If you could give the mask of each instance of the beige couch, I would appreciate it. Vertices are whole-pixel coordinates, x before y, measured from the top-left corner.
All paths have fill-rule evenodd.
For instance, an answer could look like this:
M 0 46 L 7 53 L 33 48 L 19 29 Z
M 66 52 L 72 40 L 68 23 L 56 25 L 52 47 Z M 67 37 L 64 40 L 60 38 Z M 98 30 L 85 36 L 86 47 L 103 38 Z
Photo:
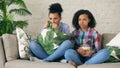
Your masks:
M 66 63 L 52 62 L 46 62 L 34 61 L 34 62 L 32 61 L 19 59 L 19 57 L 17 43 L 16 35 L 9 35 L 7 34 L 1 37 L 0 38 L 0 68 L 75 68 L 75 67 L 71 65 Z M 112 68 L 118 68 L 120 67 L 120 63 L 102 63 L 104 64 L 99 64 L 87 65 L 83 64 L 83 65 L 78 66 L 78 68 L 107 68 L 105 67 Z M 116 34 L 102 34 L 102 44 L 104 45 L 112 39 Z

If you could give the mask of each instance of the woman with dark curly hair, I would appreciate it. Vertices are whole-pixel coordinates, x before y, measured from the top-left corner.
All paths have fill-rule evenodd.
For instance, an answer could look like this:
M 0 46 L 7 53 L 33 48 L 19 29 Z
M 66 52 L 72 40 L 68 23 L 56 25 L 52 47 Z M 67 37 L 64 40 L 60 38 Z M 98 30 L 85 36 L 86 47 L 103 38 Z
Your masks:
M 55 51 L 51 53 L 51 51 L 49 55 L 48 53 L 49 52 L 45 50 L 46 49 L 42 47 L 45 45 L 41 45 L 41 43 L 36 42 L 38 41 L 31 41 L 30 46 L 30 48 L 32 52 L 38 59 L 42 59 L 44 61 L 51 62 L 55 61 L 59 61 L 60 59 L 64 57 L 64 54 L 67 49 L 69 49 L 73 48 L 72 43 L 71 44 L 70 40 L 66 40 L 62 42 L 59 46 L 60 47 L 55 47 L 55 48 L 56 49 L 53 48 L 55 46 L 51 46 L 50 43 L 48 47 L 50 48 L 45 48 L 50 51 L 51 50 L 53 50 L 54 49 L 54 50 Z M 48 23 L 51 22 L 52 26 L 53 29 L 56 30 L 60 30 L 58 31 L 62 32 L 66 34 L 70 33 L 70 29 L 68 25 L 62 22 L 60 22 L 62 18 L 61 15 L 61 14 L 63 11 L 63 10 L 60 4 L 58 3 L 53 3 L 55 4 L 51 4 L 49 8 L 49 15 L 48 13 L 49 18 L 49 22 L 47 22 L 44 26 L 43 28 L 47 28 L 51 25 Z
M 85 63 L 86 64 L 97 64 L 102 63 L 108 59 L 110 55 L 109 56 L 110 52 L 109 51 L 105 49 L 101 49 L 100 40 L 100 36 L 99 34 L 94 28 L 96 24 L 95 18 L 94 17 L 90 11 L 86 10 L 81 10 L 77 11 L 74 15 L 72 23 L 75 29 L 73 32 L 73 38 L 72 38 L 75 42 L 75 50 L 73 49 L 68 49 L 65 53 L 65 57 L 67 61 L 71 64 L 75 66 L 80 65 Z

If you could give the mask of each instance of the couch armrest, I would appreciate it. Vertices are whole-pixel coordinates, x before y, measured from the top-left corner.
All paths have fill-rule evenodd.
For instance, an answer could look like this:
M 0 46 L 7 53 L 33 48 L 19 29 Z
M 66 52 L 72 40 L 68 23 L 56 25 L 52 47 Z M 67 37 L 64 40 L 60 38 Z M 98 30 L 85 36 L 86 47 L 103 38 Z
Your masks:
M 5 57 L 4 50 L 2 42 L 2 38 L 0 36 L 0 68 L 4 68 L 5 66 Z

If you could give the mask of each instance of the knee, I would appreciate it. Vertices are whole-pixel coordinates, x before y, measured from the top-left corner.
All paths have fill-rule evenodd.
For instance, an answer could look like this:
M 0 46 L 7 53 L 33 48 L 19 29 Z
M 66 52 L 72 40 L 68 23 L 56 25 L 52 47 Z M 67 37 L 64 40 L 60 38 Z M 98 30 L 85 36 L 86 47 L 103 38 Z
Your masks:
M 31 41 L 29 47 L 31 49 L 37 48 L 36 47 L 36 43 L 38 42 L 34 41 Z
M 100 49 L 100 52 L 108 55 L 110 54 L 110 51 L 106 49 L 102 49 L 101 51 Z
M 68 49 L 67 51 L 66 49 L 65 56 L 65 57 L 69 56 L 69 57 L 75 54 L 76 52 L 76 51 L 72 49 Z
M 69 47 L 73 48 L 73 45 L 71 41 L 70 40 L 66 40 L 62 43 L 64 46 L 65 47 Z
M 109 58 L 110 57 L 110 53 L 109 50 L 105 49 L 100 50 L 97 54 L 98 54 L 104 57 Z
M 63 43 L 71 44 L 73 43 L 69 40 L 65 40 Z

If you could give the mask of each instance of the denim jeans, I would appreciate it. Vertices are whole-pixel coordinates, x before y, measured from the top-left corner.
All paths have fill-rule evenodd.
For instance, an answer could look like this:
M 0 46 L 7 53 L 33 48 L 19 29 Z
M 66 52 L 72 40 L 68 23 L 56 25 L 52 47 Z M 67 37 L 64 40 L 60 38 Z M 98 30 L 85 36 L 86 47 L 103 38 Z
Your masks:
M 63 57 L 65 53 L 66 50 L 74 48 L 73 47 L 73 45 L 70 40 L 65 40 L 64 42 L 60 44 L 60 46 L 56 49 L 54 53 L 50 55 L 48 55 L 42 46 L 36 41 L 31 41 L 30 46 L 29 47 L 32 52 L 37 58 L 42 59 L 45 61 L 49 62 L 56 61 L 58 59 Z
M 65 54 L 65 59 L 68 61 L 72 61 L 76 63 L 78 65 L 80 65 L 84 63 L 87 64 L 98 64 L 102 63 L 107 60 L 110 56 L 110 52 L 108 50 L 104 49 L 102 49 L 90 57 L 89 58 L 83 57 L 80 55 L 74 50 L 72 49 L 70 49 L 66 51 Z

